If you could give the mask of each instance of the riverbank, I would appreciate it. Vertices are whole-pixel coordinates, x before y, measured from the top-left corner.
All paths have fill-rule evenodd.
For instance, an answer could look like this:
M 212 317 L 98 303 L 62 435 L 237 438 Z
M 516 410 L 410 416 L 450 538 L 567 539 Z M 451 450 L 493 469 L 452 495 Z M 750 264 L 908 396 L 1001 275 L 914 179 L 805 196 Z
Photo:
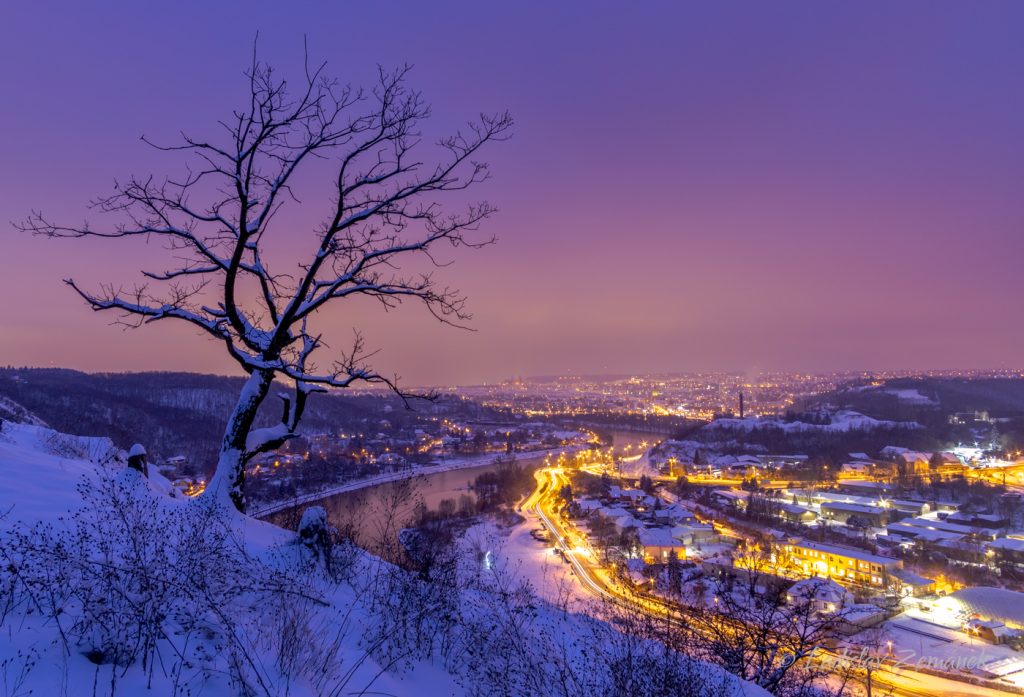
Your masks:
M 261 519 L 288 509 L 313 503 L 335 495 L 354 492 L 370 487 L 396 482 L 421 476 L 426 476 L 465 469 L 492 466 L 496 458 L 502 456 L 491 453 L 486 455 L 452 459 L 442 463 L 381 474 L 373 477 L 365 478 L 291 498 L 287 500 L 258 506 L 250 512 L 250 516 Z M 527 461 L 579 451 L 588 446 L 582 444 L 515 454 L 518 461 Z

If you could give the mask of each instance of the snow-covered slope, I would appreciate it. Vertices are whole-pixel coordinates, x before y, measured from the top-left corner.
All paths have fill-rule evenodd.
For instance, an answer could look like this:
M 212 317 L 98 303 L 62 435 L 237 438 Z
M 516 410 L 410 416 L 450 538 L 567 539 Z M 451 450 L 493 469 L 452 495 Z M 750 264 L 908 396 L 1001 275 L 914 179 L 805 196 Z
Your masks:
M 8 397 L 0 396 L 0 422 L 6 421 L 18 423 L 25 423 L 44 427 L 47 425 L 34 414 L 24 407 Z
M 458 556 L 457 575 L 429 575 L 429 582 L 354 549 L 334 550 L 330 575 L 321 555 L 290 532 L 250 518 L 214 511 L 201 502 L 175 496 L 168 482 L 153 471 L 149 480 L 124 466 L 123 455 L 106 439 L 65 436 L 40 426 L 7 422 L 0 431 L 0 687 L 9 695 L 253 695 L 308 697 L 327 694 L 454 695 L 574 695 L 610 693 L 612 664 L 634 673 L 635 695 L 650 694 L 635 658 L 657 659 L 637 652 L 638 644 L 604 622 L 556 608 L 530 589 L 530 573 L 506 575 L 498 571 L 522 560 L 497 545 L 482 567 L 471 553 Z M 706 664 L 678 659 L 678 673 L 686 678 L 679 694 L 765 695 L 763 691 Z M 557 677 L 569 671 L 580 690 L 566 693 L 558 690 Z M 475 544 L 467 539 L 457 549 Z
M 154 546 L 172 547 L 176 530 L 159 528 L 159 523 L 187 520 L 199 504 L 177 497 L 169 482 L 151 469 L 148 481 L 124 466 L 123 455 L 107 439 L 69 436 L 39 426 L 6 422 L 0 431 L 0 540 L 4 562 L 27 562 L 27 555 L 12 542 L 73 542 L 90 533 L 81 524 L 109 525 L 109 518 L 92 516 L 88 507 L 110 502 L 128 521 L 148 533 L 163 534 Z M 111 694 L 124 695 L 241 695 L 239 681 L 231 677 L 231 654 L 215 655 L 216 646 L 207 646 L 178 665 L 177 672 L 138 664 L 114 666 L 90 656 L 89 637 L 73 637 L 74 617 L 61 622 L 15 600 L 15 611 L 0 616 L 0 684 L 13 695 L 62 695 Z M 390 674 L 365 654 L 355 634 L 337 652 L 338 663 L 353 668 L 350 683 L 361 688 L 369 683 L 389 694 L 452 694 L 458 689 L 450 676 L 429 665 L 416 666 L 400 675 Z M 250 563 L 262 560 L 270 569 L 299 565 L 293 534 L 253 519 L 232 516 L 224 538 L 245 545 L 243 556 Z M 254 683 L 266 682 L 266 694 L 316 695 L 327 691 L 303 681 L 286 686 L 272 654 L 254 638 L 250 640 L 254 662 L 268 667 L 248 672 Z M 349 618 L 342 612 L 352 601 L 351 588 L 321 597 L 328 603 L 312 621 L 327 622 L 333 610 L 339 626 Z M 87 554 L 112 558 L 122 566 L 134 558 L 125 548 L 137 540 L 112 541 L 114 549 L 84 549 Z M 0 608 L 21 579 L 0 573 Z M 34 559 L 53 560 L 54 570 L 67 561 L 38 548 Z M 167 641 L 162 660 L 173 666 L 174 642 Z M 419 692 L 415 686 L 421 678 L 438 687 L 438 691 Z M 58 594 L 66 593 L 59 583 L 75 583 L 84 577 L 53 579 Z M 245 627 L 245 618 L 236 618 L 239 631 L 258 629 L 258 625 Z M 323 592 L 326 587 L 313 578 L 308 588 Z M 183 567 L 181 579 L 166 579 L 173 583 L 188 581 Z M 149 513 L 153 519 L 140 521 L 137 512 Z M 110 536 L 96 535 L 94 548 Z M 206 611 L 198 604 L 188 610 Z M 68 607 L 80 610 L 72 600 Z M 240 596 L 250 589 L 238 588 Z
M 79 482 L 95 476 L 105 467 L 102 463 L 112 461 L 119 454 L 107 438 L 91 438 L 62 434 L 38 425 L 5 422 L 0 430 L 0 511 L 7 512 L 9 519 L 31 523 L 39 521 L 52 522 L 65 512 L 79 508 L 82 499 L 76 488 Z

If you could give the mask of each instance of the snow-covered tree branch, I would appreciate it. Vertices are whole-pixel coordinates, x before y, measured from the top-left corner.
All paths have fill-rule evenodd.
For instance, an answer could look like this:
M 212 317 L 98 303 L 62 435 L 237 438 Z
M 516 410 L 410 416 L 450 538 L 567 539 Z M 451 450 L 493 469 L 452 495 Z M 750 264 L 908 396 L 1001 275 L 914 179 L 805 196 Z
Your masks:
M 294 436 L 310 393 L 364 382 L 385 385 L 408 398 L 396 380 L 372 369 L 360 334 L 349 349 L 320 366 L 314 358 L 325 342 L 311 329 L 319 309 L 347 298 L 370 297 L 388 308 L 415 299 L 442 322 L 462 327 L 470 317 L 460 291 L 438 283 L 432 272 L 403 272 L 406 262 L 421 259 L 430 267 L 445 266 L 436 253 L 442 245 L 480 247 L 494 240 L 472 234 L 496 209 L 485 201 L 454 212 L 440 205 L 444 194 L 462 191 L 488 178 L 488 166 L 477 158 L 485 146 L 509 138 L 513 121 L 508 113 L 481 115 L 461 131 L 439 140 L 432 154 L 419 129 L 431 112 L 420 94 L 407 86 L 408 66 L 390 72 L 380 68 L 374 88 L 356 89 L 325 76 L 325 65 L 307 66 L 297 90 L 256 57 L 247 73 L 249 97 L 244 107 L 219 123 L 219 138 L 205 140 L 182 133 L 177 143 L 163 144 L 143 138 L 152 148 L 185 156 L 185 173 L 178 178 L 135 177 L 116 183 L 113 194 L 93 201 L 94 209 L 115 218 L 110 226 L 64 226 L 34 210 L 19 228 L 51 237 L 147 238 L 161 240 L 169 253 L 168 267 L 143 271 L 144 283 L 128 288 L 107 284 L 89 291 L 71 278 L 66 281 L 94 310 L 116 312 L 119 322 L 133 327 L 170 318 L 188 322 L 220 342 L 249 376 L 227 425 L 215 473 L 204 495 L 245 511 L 245 465 L 254 455 L 274 449 Z M 319 226 L 308 234 L 306 259 L 292 268 L 271 267 L 267 239 L 274 234 L 288 235 L 293 248 L 303 243 L 296 231 L 274 221 L 283 206 L 298 199 L 292 185 L 308 164 L 331 162 L 331 196 Z M 294 385 L 294 394 L 286 398 L 282 421 L 272 428 L 253 430 L 254 418 L 277 378 Z

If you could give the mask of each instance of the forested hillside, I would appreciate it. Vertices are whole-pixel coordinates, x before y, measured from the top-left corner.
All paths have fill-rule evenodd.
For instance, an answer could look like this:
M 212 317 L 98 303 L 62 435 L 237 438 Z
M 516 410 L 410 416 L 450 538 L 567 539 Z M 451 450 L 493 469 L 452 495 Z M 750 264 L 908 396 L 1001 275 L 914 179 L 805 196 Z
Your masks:
M 2 368 L 0 372 L 0 396 L 16 403 L 3 410 L 9 420 L 26 420 L 27 416 L 18 406 L 58 431 L 80 435 L 102 435 L 110 437 L 118 446 L 127 447 L 136 442 L 142 443 L 156 459 L 183 454 L 195 463 L 212 463 L 229 413 L 243 384 L 244 378 L 170 372 L 91 374 L 66 369 Z M 388 417 L 393 421 L 407 418 L 398 398 L 373 395 L 315 395 L 310 401 L 301 427 L 308 433 L 359 427 L 376 419 L 390 406 Z M 264 405 L 259 418 L 268 425 L 280 418 L 279 406 L 274 400 Z

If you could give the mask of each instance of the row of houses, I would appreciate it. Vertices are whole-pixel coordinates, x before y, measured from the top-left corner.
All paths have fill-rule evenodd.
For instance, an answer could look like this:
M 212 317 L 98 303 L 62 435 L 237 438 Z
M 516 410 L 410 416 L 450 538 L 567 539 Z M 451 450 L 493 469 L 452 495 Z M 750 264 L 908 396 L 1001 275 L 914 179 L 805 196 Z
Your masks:
M 841 584 L 865 587 L 894 592 L 903 595 L 921 596 L 934 593 L 935 581 L 920 576 L 905 568 L 901 559 L 884 556 L 853 548 L 816 542 L 804 539 L 788 539 L 776 547 L 777 561 L 790 568 L 794 568 L 807 577 L 820 577 L 834 580 Z
M 687 456 L 668 448 L 656 448 L 650 452 L 650 461 L 663 475 L 676 476 L 688 474 L 727 478 L 741 478 L 765 472 L 803 465 L 808 460 L 808 456 L 804 454 L 787 455 L 783 454 L 707 454 L 690 451 Z
M 691 447 L 659 447 L 651 451 L 651 462 L 665 475 L 676 476 L 690 474 L 724 478 L 742 478 L 759 475 L 767 471 L 783 471 L 804 466 L 808 459 L 807 455 L 720 454 Z M 877 459 L 861 452 L 849 453 L 849 459 L 839 465 L 837 475 L 840 480 L 874 477 L 917 477 L 937 475 L 947 477 L 963 473 L 967 467 L 963 459 L 951 451 L 921 452 L 901 447 L 891 446 L 882 449 Z
M 869 534 L 880 543 L 907 548 L 912 546 L 923 547 L 959 563 L 990 566 L 994 563 L 1007 562 L 1024 567 L 1024 534 L 1010 531 L 1011 522 L 1004 514 L 961 510 L 954 503 L 853 495 L 839 488 L 833 491 L 787 491 L 784 497 L 797 502 L 778 506 L 777 515 L 792 522 L 810 524 L 820 518 L 838 524 L 862 529 L 860 534 Z
M 883 528 L 891 521 L 908 516 L 918 516 L 932 511 L 935 504 L 923 501 L 887 498 L 877 496 L 856 494 L 840 486 L 835 490 L 810 490 L 794 489 L 781 491 L 772 495 L 768 509 L 779 517 L 793 523 L 809 524 L 821 519 L 847 525 L 852 521 L 868 527 Z M 714 495 L 723 504 L 743 509 L 749 493 L 734 489 L 717 490 Z
M 933 593 L 936 585 L 934 580 L 922 577 L 905 568 L 901 559 L 871 553 L 858 548 L 822 543 L 778 533 L 772 552 L 776 566 L 782 574 L 832 579 L 844 585 L 858 586 L 903 595 L 921 596 Z M 767 508 L 794 522 L 811 523 L 818 517 L 844 523 L 858 515 L 874 526 L 884 525 L 888 515 L 897 510 L 890 501 L 880 506 L 877 499 L 853 497 L 839 492 L 790 491 Z M 750 493 L 732 489 L 714 491 L 720 503 L 739 508 L 746 504 Z M 909 512 L 920 512 L 931 508 L 926 502 L 903 501 L 901 507 Z M 1024 559 L 1024 539 L 1020 552 Z
M 700 522 L 692 510 L 679 503 L 666 503 L 638 489 L 629 489 L 612 486 L 605 500 L 582 498 L 576 501 L 575 510 L 582 519 L 591 521 L 596 517 L 601 517 L 610 522 L 618 533 L 635 532 L 643 559 L 649 563 L 666 563 L 673 551 L 678 559 L 687 559 L 688 550 L 717 542 L 720 537 L 711 524 Z

